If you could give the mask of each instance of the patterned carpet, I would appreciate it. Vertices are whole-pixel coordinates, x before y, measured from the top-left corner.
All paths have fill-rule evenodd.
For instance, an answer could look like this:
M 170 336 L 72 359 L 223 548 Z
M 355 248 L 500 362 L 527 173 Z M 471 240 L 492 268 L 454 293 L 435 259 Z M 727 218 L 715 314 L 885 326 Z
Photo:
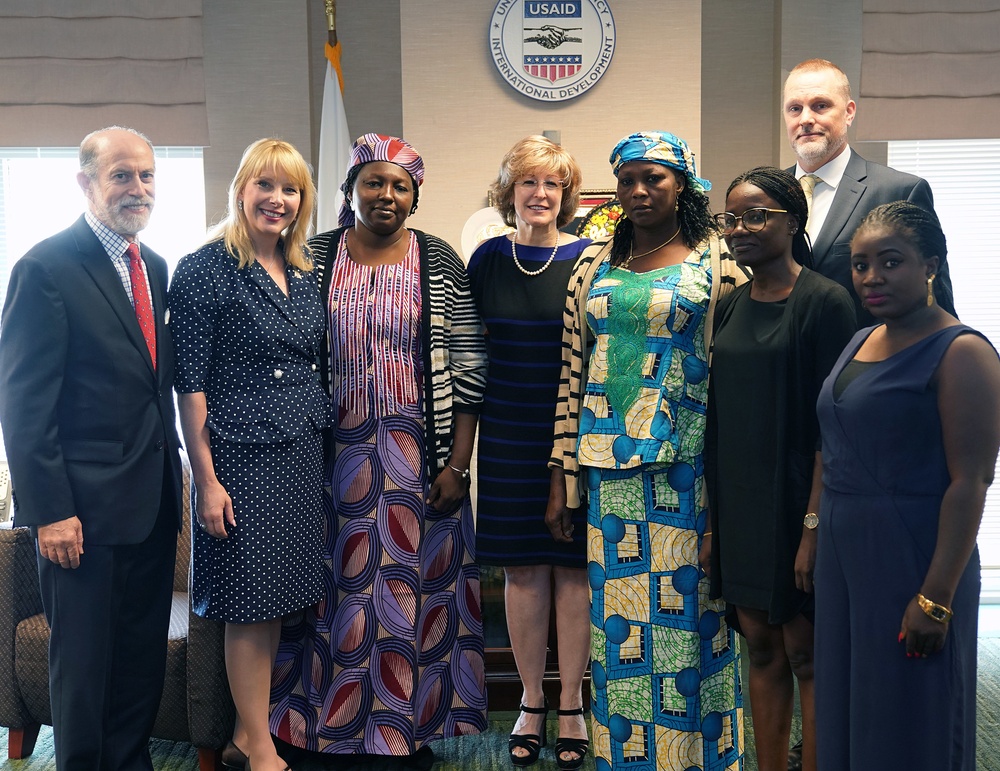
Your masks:
M 432 771 L 509 771 L 512 767 L 507 759 L 506 740 L 515 716 L 515 712 L 496 712 L 491 714 L 489 731 L 482 736 L 445 740 L 434 744 L 436 759 Z M 1000 769 L 1000 637 L 986 637 L 979 640 L 977 764 L 979 769 Z M 384 760 L 361 764 L 347 757 L 333 761 L 288 757 L 296 771 L 402 771 L 407 767 L 398 761 Z M 191 745 L 154 740 L 151 744 L 155 771 L 189 771 L 197 768 L 197 754 Z M 0 771 L 50 771 L 55 768 L 51 729 L 43 726 L 33 755 L 24 760 L 6 760 L 0 764 Z M 534 767 L 542 771 L 556 769 L 552 745 L 557 724 L 554 718 L 549 723 L 549 746 L 543 751 L 541 761 Z M 752 731 L 749 723 L 745 771 L 758 771 L 753 754 Z M 6 748 L 7 730 L 0 727 L 0 747 Z M 594 771 L 595 765 L 589 755 L 582 769 Z

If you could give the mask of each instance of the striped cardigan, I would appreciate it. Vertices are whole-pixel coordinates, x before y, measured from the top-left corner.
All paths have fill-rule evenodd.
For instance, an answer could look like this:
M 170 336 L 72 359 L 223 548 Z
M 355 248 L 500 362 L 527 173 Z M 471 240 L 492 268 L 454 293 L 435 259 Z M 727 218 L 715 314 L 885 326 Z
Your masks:
M 586 387 L 590 348 L 590 332 L 586 318 L 586 309 L 589 291 L 598 268 L 610 256 L 611 240 L 587 248 L 578 260 L 570 279 L 565 309 L 562 348 L 562 366 L 556 408 L 553 451 L 548 465 L 564 469 L 568 508 L 575 508 L 581 505 L 582 493 L 580 468 L 577 457 L 580 412 Z M 711 250 L 712 283 L 705 325 L 706 348 L 711 362 L 714 315 L 718 300 L 750 279 L 747 271 L 738 265 L 718 237 L 714 235 L 701 248 Z
M 448 462 L 451 452 L 455 412 L 479 414 L 485 389 L 487 362 L 483 324 L 475 308 L 464 263 L 447 243 L 441 239 L 411 228 L 417 238 L 420 255 L 420 274 L 422 329 L 421 349 L 424 392 L 425 444 L 428 479 L 432 481 Z M 328 307 L 331 276 L 330 261 L 335 258 L 343 227 L 314 236 L 308 243 L 312 251 L 324 306 Z M 324 385 L 331 394 L 330 342 L 328 333 L 320 369 Z

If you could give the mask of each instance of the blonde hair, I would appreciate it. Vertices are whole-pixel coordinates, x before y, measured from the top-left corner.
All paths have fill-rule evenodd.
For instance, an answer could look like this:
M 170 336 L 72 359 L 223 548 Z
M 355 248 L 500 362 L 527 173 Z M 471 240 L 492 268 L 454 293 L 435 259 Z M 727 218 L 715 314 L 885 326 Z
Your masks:
M 550 174 L 559 178 L 564 186 L 560 209 L 557 215 L 556 225 L 561 228 L 574 218 L 579 204 L 582 173 L 576 161 L 564 148 L 541 135 L 532 135 L 517 142 L 503 157 L 497 177 L 491 184 L 490 189 L 494 207 L 500 214 L 507 225 L 516 227 L 514 204 L 514 185 L 517 180 L 533 173 Z
M 828 71 L 832 73 L 846 103 L 852 100 L 850 83 L 846 74 L 840 67 L 828 60 L 817 58 L 812 58 L 804 61 L 796 65 L 789 73 L 789 78 L 794 74 L 801 72 L 819 72 Z
M 238 197 L 251 179 L 272 171 L 278 176 L 287 175 L 300 194 L 299 211 L 291 224 L 282 234 L 285 260 L 289 266 L 306 271 L 312 271 L 311 251 L 307 245 L 315 202 L 315 188 L 308 165 L 294 146 L 280 139 L 264 138 L 254 142 L 246 148 L 237 171 L 229 187 L 226 217 L 213 228 L 209 236 L 209 243 L 223 238 L 228 252 L 238 260 L 240 269 L 254 262 L 254 249 L 247 225 L 247 216 L 238 206 Z

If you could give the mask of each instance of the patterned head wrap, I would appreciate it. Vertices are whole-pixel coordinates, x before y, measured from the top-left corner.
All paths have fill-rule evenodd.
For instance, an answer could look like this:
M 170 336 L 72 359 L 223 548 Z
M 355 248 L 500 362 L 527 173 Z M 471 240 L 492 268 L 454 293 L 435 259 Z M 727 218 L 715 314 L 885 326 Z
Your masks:
M 694 155 L 685 141 L 668 132 L 648 131 L 634 133 L 622 139 L 615 147 L 609 159 L 616 178 L 622 165 L 632 161 L 644 161 L 658 163 L 678 170 L 684 173 L 689 183 L 695 190 L 704 193 L 710 190 L 712 186 L 710 182 L 697 176 Z
M 416 182 L 418 186 L 422 184 L 424 176 L 424 165 L 421 157 L 412 146 L 400 138 L 368 132 L 357 139 L 352 147 L 349 169 L 374 161 L 383 161 L 393 163 L 405 169 Z M 350 193 L 346 181 L 340 186 L 345 198 L 339 213 L 339 225 L 344 226 L 353 226 L 355 222 L 354 214 L 347 201 Z

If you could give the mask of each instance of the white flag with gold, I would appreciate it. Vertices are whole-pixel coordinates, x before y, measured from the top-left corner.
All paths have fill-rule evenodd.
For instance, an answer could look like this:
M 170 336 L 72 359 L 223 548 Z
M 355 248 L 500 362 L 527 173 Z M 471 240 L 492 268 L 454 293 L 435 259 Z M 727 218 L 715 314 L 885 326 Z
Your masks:
M 349 132 L 343 97 L 343 77 L 341 67 L 341 42 L 334 44 L 326 43 L 325 50 L 327 61 L 322 108 L 317 177 L 317 233 L 337 228 L 339 211 L 343 196 L 339 188 L 345 177 L 349 163 L 352 138 Z

